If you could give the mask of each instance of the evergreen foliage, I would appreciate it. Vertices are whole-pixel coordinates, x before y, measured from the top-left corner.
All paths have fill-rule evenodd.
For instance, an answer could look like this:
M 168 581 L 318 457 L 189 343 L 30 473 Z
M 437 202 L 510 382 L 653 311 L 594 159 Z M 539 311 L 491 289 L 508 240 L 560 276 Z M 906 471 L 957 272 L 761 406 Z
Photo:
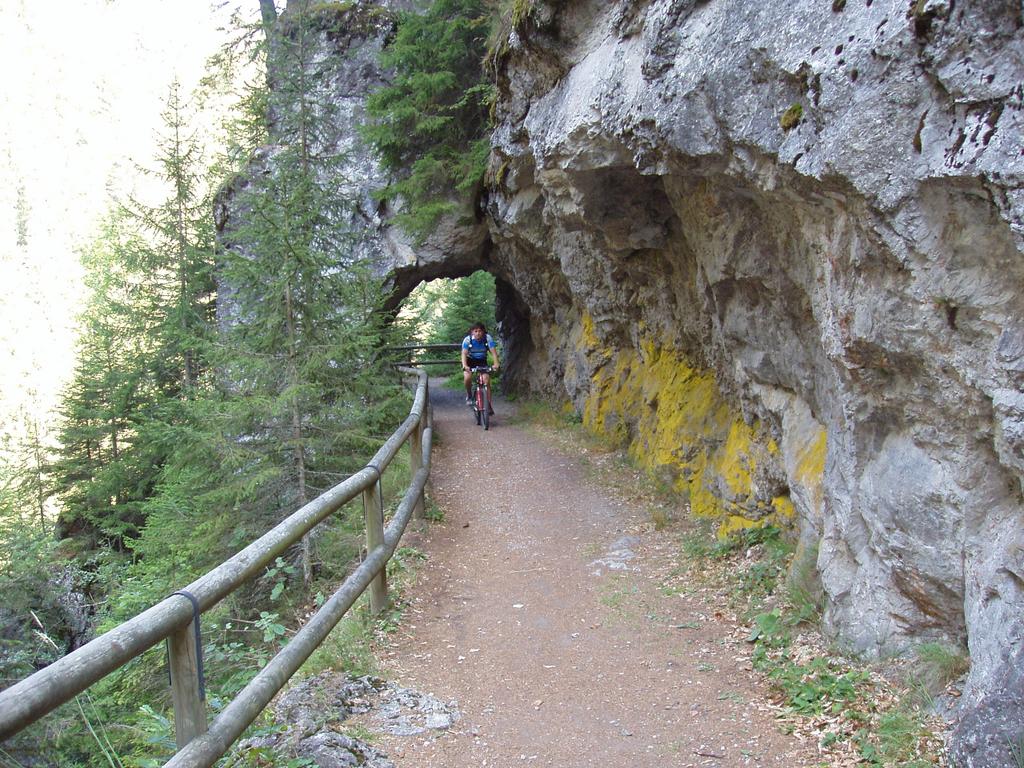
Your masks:
M 400 176 L 380 194 L 384 200 L 402 200 L 404 206 L 395 221 L 420 240 L 430 233 L 443 215 L 458 208 L 454 197 L 471 195 L 481 182 L 490 149 L 489 111 L 495 97 L 494 86 L 485 81 L 481 63 L 486 53 L 490 16 L 483 0 L 437 0 L 422 14 L 400 13 L 397 35 L 382 56 L 382 64 L 395 72 L 393 83 L 369 97 L 366 108 L 371 119 L 363 133 L 377 151 L 384 166 Z
M 95 241 L 82 252 L 89 298 L 82 316 L 77 366 L 63 401 L 59 454 L 44 476 L 38 462 L 0 473 L 0 541 L 9 557 L 0 559 L 0 588 L 19 594 L 1 613 L 0 674 L 10 681 L 67 649 L 52 585 L 62 558 L 101 585 L 99 629 L 107 629 L 142 610 L 236 551 L 302 504 L 362 467 L 407 411 L 409 396 L 377 354 L 393 333 L 382 312 L 381 280 L 354 252 L 352 197 L 341 178 L 345 160 L 331 133 L 333 108 L 316 46 L 320 30 L 298 11 L 267 29 L 274 43 L 263 48 L 272 82 L 243 94 L 244 111 L 232 114 L 229 154 L 210 172 L 189 129 L 184 100 L 174 86 L 168 97 L 160 154 L 151 174 L 168 192 L 156 206 L 134 200 L 110 213 Z M 318 572 L 317 542 L 330 551 L 324 575 L 339 578 L 359 551 L 361 512 L 353 508 L 323 526 L 319 539 L 288 555 L 248 589 L 203 615 L 210 704 L 216 709 L 255 674 L 310 596 L 307 587 Z M 24 734 L 24 744 L 51 743 L 60 765 L 155 765 L 173 749 L 165 677 L 158 648 L 93 686 L 89 693 Z M 44 480 L 60 500 L 59 545 L 38 518 Z M 211 189 L 218 183 L 232 216 L 215 258 Z M 31 635 L 38 628 L 55 641 L 46 651 Z M 247 57 L 253 37 L 246 31 L 238 37 Z M 20 621 L 31 606 L 40 624 Z M 102 722 L 127 726 L 104 731 Z
M 145 319 L 138 310 L 143 277 L 128 267 L 124 255 L 137 254 L 144 244 L 131 232 L 123 216 L 111 215 L 97 240 L 82 255 L 89 297 L 82 318 L 75 373 L 63 400 L 59 458 L 52 471 L 62 508 L 60 534 L 92 535 L 94 545 L 102 542 L 120 548 L 125 538 L 137 535 L 142 521 L 138 506 L 152 488 L 157 468 L 147 446 L 139 440 L 139 429 L 156 402 L 154 384 L 146 365 L 150 349 L 145 333 Z
M 60 614 L 59 597 L 50 586 L 54 545 L 51 526 L 35 515 L 36 495 L 31 483 L 35 468 L 0 460 L 0 550 L 4 553 L 0 558 L 0 594 L 4 595 L 3 605 L 0 609 L 0 625 L 5 628 L 5 640 L 0 646 L 0 688 L 6 687 L 33 670 L 40 660 L 49 661 L 57 656 L 50 647 L 41 647 L 34 635 L 33 610 L 40 621 L 47 622 Z
M 165 130 L 160 140 L 157 170 L 148 172 L 166 187 L 170 194 L 161 204 L 151 207 L 135 203 L 130 210 L 134 219 L 148 235 L 148 247 L 138 250 L 139 261 L 131 266 L 146 276 L 141 311 L 152 320 L 146 334 L 158 340 L 153 349 L 152 369 L 161 393 L 167 396 L 192 397 L 203 372 L 203 350 L 210 341 L 215 308 L 213 274 L 214 233 L 211 200 L 202 177 L 204 166 L 201 148 L 191 128 L 177 81 L 171 85 L 163 115 Z
M 443 305 L 440 314 L 432 325 L 428 335 L 428 343 L 461 343 L 471 326 L 478 322 L 484 323 L 491 335 L 497 340 L 497 333 L 495 317 L 495 281 L 492 275 L 484 271 L 478 271 L 468 277 L 453 281 L 446 281 L 450 284 L 441 289 L 445 292 L 442 296 Z
M 169 448 L 158 439 L 161 423 L 174 418 L 180 402 L 193 396 L 204 368 L 203 347 L 210 342 L 213 311 L 213 232 L 210 200 L 201 181 L 201 153 L 189 129 L 177 83 L 169 91 L 155 176 L 169 191 L 167 199 L 153 207 L 136 201 L 110 214 L 95 242 L 82 255 L 90 296 L 82 316 L 77 368 L 64 400 L 60 456 L 53 470 L 62 505 L 60 534 L 89 532 L 96 540 L 120 549 L 138 536 L 145 519 L 144 505 L 154 489 Z
M 249 437 L 234 450 L 249 474 L 263 479 L 247 493 L 249 517 L 263 526 L 302 505 L 361 465 L 350 457 L 364 455 L 396 411 L 391 399 L 396 393 L 374 360 L 384 329 L 379 313 L 381 287 L 368 266 L 353 255 L 355 238 L 351 228 L 353 201 L 342 180 L 345 160 L 332 133 L 333 102 L 317 86 L 326 79 L 316 48 L 316 20 L 293 16 L 272 47 L 274 84 L 269 101 L 274 149 L 266 158 L 266 170 L 236 194 L 233 204 L 245 217 L 226 237 L 221 273 L 223 283 L 231 288 L 224 305 L 231 318 L 226 335 L 228 355 L 218 364 L 233 391 L 229 416 L 232 433 Z M 307 541 L 303 549 L 303 575 L 307 585 L 312 577 L 311 547 Z

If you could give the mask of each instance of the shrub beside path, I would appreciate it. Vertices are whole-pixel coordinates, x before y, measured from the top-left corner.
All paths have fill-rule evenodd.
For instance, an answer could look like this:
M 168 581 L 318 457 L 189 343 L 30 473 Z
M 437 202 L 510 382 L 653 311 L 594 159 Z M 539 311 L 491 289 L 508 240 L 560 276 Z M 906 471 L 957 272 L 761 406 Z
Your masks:
M 615 496 L 588 477 L 579 457 L 569 457 L 533 433 L 508 423 L 514 406 L 498 402 L 495 424 L 488 433 L 476 426 L 460 395 L 438 386 L 434 390 L 436 434 L 431 496 L 444 513 L 444 522 L 432 525 L 417 544 L 428 557 L 406 598 L 410 601 L 400 628 L 380 651 L 384 677 L 443 699 L 457 701 L 461 717 L 449 730 L 406 737 L 380 735 L 374 743 L 401 768 L 455 768 L 526 765 L 571 768 L 682 766 L 820 766 L 815 746 L 787 735 L 768 702 L 768 688 L 751 669 L 745 632 L 685 587 L 671 587 L 678 540 L 654 529 L 644 504 Z

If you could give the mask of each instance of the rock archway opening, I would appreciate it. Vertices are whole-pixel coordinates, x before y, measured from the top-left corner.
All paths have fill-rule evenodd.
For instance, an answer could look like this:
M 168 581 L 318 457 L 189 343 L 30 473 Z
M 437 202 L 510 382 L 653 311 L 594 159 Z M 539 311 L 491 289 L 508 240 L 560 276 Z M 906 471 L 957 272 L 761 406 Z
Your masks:
M 532 349 L 528 306 L 510 282 L 486 268 L 471 270 L 461 268 L 450 274 L 424 276 L 416 282 L 405 280 L 404 295 L 394 294 L 390 303 L 399 320 L 409 328 L 410 335 L 421 343 L 460 343 L 474 323 L 482 322 L 499 345 L 503 370 L 503 389 L 514 390 L 522 377 L 522 367 L 529 358 Z

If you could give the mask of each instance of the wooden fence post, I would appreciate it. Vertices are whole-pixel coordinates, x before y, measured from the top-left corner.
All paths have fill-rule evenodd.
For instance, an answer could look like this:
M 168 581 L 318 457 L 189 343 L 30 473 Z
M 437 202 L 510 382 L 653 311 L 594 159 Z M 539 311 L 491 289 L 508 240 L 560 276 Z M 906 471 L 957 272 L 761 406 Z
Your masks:
M 410 438 L 410 484 L 415 479 L 416 475 L 423 465 L 422 439 L 427 418 L 426 407 L 424 407 L 420 420 Z M 422 519 L 425 515 L 424 493 L 421 491 L 413 511 L 414 517 Z
M 200 690 L 198 659 L 198 653 L 194 623 L 190 622 L 187 626 L 173 633 L 169 638 L 169 661 L 175 726 L 176 744 L 179 750 L 195 738 L 207 732 L 207 724 L 205 707 Z
M 376 549 L 384 544 L 384 532 L 382 504 L 379 482 L 375 482 L 363 491 L 367 547 L 367 555 L 373 553 Z M 375 615 L 380 613 L 387 604 L 386 565 L 371 582 L 369 588 L 371 613 Z

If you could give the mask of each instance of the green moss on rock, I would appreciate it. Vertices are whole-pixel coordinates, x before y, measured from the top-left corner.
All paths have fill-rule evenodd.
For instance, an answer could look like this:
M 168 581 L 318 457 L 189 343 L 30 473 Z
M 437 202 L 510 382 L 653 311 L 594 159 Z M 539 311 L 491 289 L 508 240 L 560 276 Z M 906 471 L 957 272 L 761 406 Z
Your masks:
M 803 109 L 801 103 L 794 103 L 782 114 L 779 120 L 780 126 L 784 131 L 788 131 L 798 125 L 802 118 L 803 114 Z

